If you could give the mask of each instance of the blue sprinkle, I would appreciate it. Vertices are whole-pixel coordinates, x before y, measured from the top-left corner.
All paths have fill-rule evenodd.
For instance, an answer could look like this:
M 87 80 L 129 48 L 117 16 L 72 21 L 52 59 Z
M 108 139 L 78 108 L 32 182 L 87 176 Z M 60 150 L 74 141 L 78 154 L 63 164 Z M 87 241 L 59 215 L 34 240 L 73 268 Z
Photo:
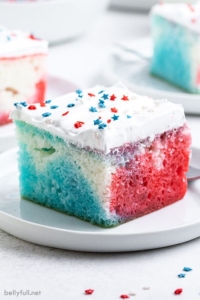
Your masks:
M 24 107 L 28 106 L 27 105 L 27 103 L 25 102 L 20 102 L 20 104 Z
M 53 100 L 46 100 L 45 103 L 48 104 Z
M 51 108 L 49 109 L 55 109 L 59 107 L 57 105 L 53 105 L 49 107 Z
M 51 115 L 51 113 L 49 112 L 44 113 L 42 115 L 43 117 L 47 117 Z
M 98 125 L 103 122 L 102 121 L 102 120 L 98 118 L 99 119 L 97 119 L 93 121 L 94 123 L 94 125 Z
M 99 107 L 102 108 L 106 108 L 105 103 L 104 105 L 104 100 L 101 100 L 100 98 L 99 103 Z
M 188 267 L 184 267 L 183 270 L 183 271 L 187 272 L 192 271 L 192 269 Z
M 17 101 L 15 104 L 14 102 L 14 106 L 18 106 L 19 104 Z
M 81 98 L 84 96 L 79 94 L 78 97 Z
M 98 129 L 104 129 L 107 125 L 105 123 L 101 123 L 98 127 Z
M 109 99 L 109 94 L 104 94 L 103 93 L 102 98 L 105 100 Z
M 11 37 L 9 36 L 7 36 L 7 40 L 10 41 L 11 39 Z
M 127 115 L 127 118 L 131 118 L 133 116 Z
M 104 90 L 102 90 L 97 93 L 100 94 L 104 92 Z
M 72 103 L 71 103 L 66 106 L 68 107 L 74 107 L 76 105 Z
M 89 111 L 93 112 L 97 112 L 97 109 L 96 108 L 91 106 L 89 110 Z
M 185 278 L 186 274 L 180 273 L 182 274 L 178 274 L 178 277 L 181 278 Z
M 76 89 L 76 93 L 80 95 L 81 93 L 82 95 L 82 90 L 78 89 L 77 91 Z
M 114 114 L 111 118 L 115 121 L 116 120 L 118 120 L 119 116 L 118 116 Z

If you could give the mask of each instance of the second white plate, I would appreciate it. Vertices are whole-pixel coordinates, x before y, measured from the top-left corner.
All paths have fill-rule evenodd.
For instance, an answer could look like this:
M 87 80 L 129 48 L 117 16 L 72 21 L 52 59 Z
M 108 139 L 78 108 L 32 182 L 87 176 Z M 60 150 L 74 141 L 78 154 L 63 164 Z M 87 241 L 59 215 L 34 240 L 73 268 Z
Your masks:
M 182 103 L 186 113 L 193 114 L 200 114 L 200 95 L 188 93 L 158 78 L 149 74 L 150 64 L 150 60 L 152 56 L 152 43 L 150 38 L 146 38 L 135 42 L 130 45 L 116 45 L 113 51 L 104 67 L 99 79 L 99 84 L 112 85 L 120 81 L 124 84 L 131 90 L 137 94 L 146 95 L 155 99 L 167 99 L 177 104 Z
M 169 246 L 185 242 L 200 236 L 200 180 L 191 183 L 188 188 L 186 195 L 183 199 L 171 205 L 160 210 L 112 229 L 104 229 L 78 219 L 52 210 L 22 199 L 20 197 L 18 185 L 17 156 L 17 148 L 0 155 L 0 228 L 5 231 L 17 237 L 37 244 L 71 250 L 95 252 L 118 252 L 143 250 Z M 193 154 L 191 163 L 200 169 L 200 149 L 193 149 Z

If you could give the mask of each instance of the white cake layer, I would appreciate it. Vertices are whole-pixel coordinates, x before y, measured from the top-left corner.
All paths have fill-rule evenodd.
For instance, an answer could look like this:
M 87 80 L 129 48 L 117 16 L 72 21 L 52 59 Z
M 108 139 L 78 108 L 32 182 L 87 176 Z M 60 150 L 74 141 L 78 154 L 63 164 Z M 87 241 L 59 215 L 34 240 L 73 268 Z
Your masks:
M 169 130 L 180 127 L 185 123 L 185 119 L 183 107 L 164 100 L 154 100 L 148 97 L 138 95 L 130 91 L 125 87 L 121 85 L 117 85 L 109 88 L 97 86 L 88 90 L 71 93 L 53 100 L 44 107 L 36 104 L 36 109 L 31 110 L 18 104 L 10 116 L 15 120 L 20 120 L 32 125 L 50 132 L 55 135 L 70 141 L 79 147 L 89 148 L 98 150 L 106 154 L 108 154 L 112 148 L 119 147 L 126 143 L 133 142 L 149 137 L 152 141 L 156 134 L 160 134 Z M 98 125 L 93 125 L 97 120 L 100 120 Z M 110 100 L 114 94 L 116 100 Z M 100 107 L 100 100 L 104 107 Z M 66 111 L 69 114 L 62 116 Z M 97 112 L 91 112 L 91 106 L 93 111 Z
M 27 101 L 28 98 L 34 95 L 35 91 L 35 86 L 40 80 L 45 79 L 46 73 L 45 60 L 46 62 L 46 56 L 42 55 L 36 55 L 34 56 L 15 59 L 0 60 L 0 111 L 6 112 L 10 112 L 13 108 L 13 103 Z
M 156 15 L 158 15 L 175 23 L 182 25 L 199 34 L 200 34 L 200 3 L 192 4 L 194 5 L 182 3 L 175 3 L 171 4 L 167 3 L 161 3 L 154 6 L 151 11 L 151 14 Z
M 9 30 L 4 27 L 0 26 L 0 58 L 12 58 L 25 56 L 37 54 L 47 54 L 48 49 L 48 45 L 47 41 L 43 40 L 36 39 L 31 35 L 28 33 L 23 32 L 18 30 Z

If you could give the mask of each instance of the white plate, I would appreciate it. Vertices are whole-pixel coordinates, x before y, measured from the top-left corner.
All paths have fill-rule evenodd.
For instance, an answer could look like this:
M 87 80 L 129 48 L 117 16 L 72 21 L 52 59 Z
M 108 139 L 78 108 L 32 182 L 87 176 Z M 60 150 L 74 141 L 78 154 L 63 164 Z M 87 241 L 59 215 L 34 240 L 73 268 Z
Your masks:
M 126 85 L 130 89 L 136 93 L 147 96 L 152 97 L 156 99 L 162 99 L 164 98 L 175 103 L 181 103 L 184 108 L 186 113 L 193 114 L 200 114 L 200 95 L 188 93 L 160 79 L 153 76 L 149 73 L 150 64 L 150 60 L 152 56 L 152 43 L 150 38 L 145 38 L 147 39 L 142 39 L 131 44 L 121 46 L 129 50 L 125 52 L 121 47 L 117 46 L 113 48 L 113 52 L 104 67 L 102 73 L 99 78 L 100 84 L 111 85 L 116 83 L 120 81 Z
M 62 95 L 73 91 L 77 89 L 77 86 L 69 82 L 64 79 L 53 76 L 48 76 L 47 81 L 47 90 L 46 99 L 51 98 L 57 97 Z M 14 124 L 9 124 L 1 126 L 0 127 L 0 153 L 1 153 L 7 150 L 16 146 L 17 145 L 15 137 L 14 128 Z
M 15 236 L 30 242 L 42 245 L 72 250 L 95 252 L 115 252 L 132 251 L 164 247 L 185 242 L 200 236 L 200 179 L 190 184 L 186 195 L 183 199 L 167 207 L 143 217 L 111 229 L 104 229 L 91 224 L 52 210 L 19 198 L 17 160 L 17 149 L 13 149 L 0 155 L 0 163 L 1 167 L 0 174 L 0 228 L 5 231 Z M 193 156 L 191 164 L 200 168 L 200 149 L 193 149 Z

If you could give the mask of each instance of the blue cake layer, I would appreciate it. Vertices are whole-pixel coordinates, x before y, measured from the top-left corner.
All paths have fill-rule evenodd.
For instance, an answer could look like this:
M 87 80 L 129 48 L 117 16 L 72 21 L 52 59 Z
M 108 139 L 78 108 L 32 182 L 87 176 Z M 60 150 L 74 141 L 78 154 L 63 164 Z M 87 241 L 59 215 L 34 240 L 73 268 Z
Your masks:
M 20 121 L 15 121 L 17 128 L 19 140 L 19 159 L 20 181 L 20 188 L 21 196 L 24 198 L 45 206 L 68 214 L 104 227 L 112 227 L 117 225 L 122 221 L 116 216 L 112 216 L 108 215 L 101 205 L 101 200 L 82 172 L 77 161 L 74 160 L 73 154 L 77 151 L 80 156 L 85 152 L 84 155 L 90 156 L 91 162 L 96 160 L 103 165 L 103 161 L 101 156 L 88 151 L 79 149 L 72 145 L 67 143 L 62 139 L 44 131 Z M 49 146 L 41 148 L 30 148 L 33 141 L 38 138 L 42 139 Z M 38 165 L 38 161 L 42 163 L 42 167 Z M 35 158 L 37 156 L 37 164 Z
M 192 33 L 187 29 L 182 26 L 169 21 L 158 15 L 154 15 L 152 19 L 152 29 L 154 48 L 154 55 L 151 64 L 151 73 L 164 79 L 192 93 L 200 93 L 200 88 L 196 84 L 196 74 L 194 74 L 195 68 L 192 55 L 193 48 L 198 41 L 198 37 L 196 33 Z

